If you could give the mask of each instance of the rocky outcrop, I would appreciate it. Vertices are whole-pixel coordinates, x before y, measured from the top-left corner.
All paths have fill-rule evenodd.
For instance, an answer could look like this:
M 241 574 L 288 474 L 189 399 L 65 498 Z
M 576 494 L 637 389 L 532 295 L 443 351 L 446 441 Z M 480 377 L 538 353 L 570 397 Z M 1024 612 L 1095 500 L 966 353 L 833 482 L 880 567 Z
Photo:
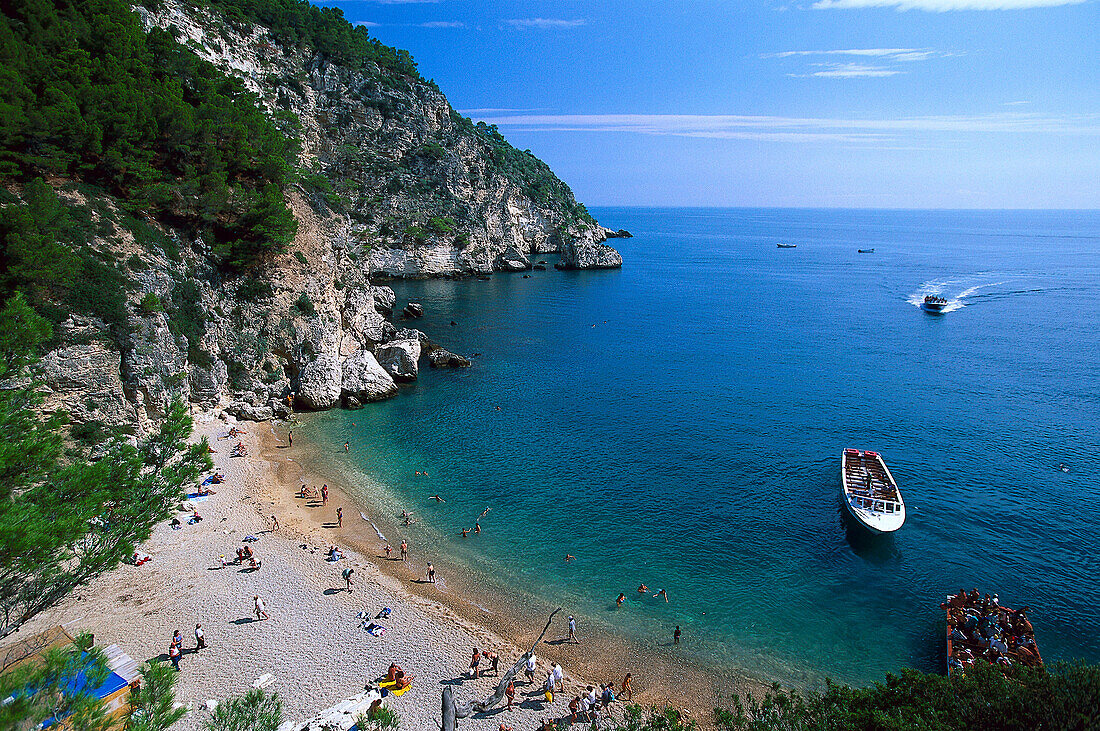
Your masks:
M 559 269 L 599 269 L 622 268 L 622 257 L 614 248 L 601 243 L 606 237 L 606 231 L 602 236 L 590 235 L 586 232 L 580 236 L 568 239 L 562 244 L 560 261 L 554 265 Z
M 381 366 L 373 353 L 367 350 L 361 350 L 351 356 L 344 361 L 342 369 L 342 391 L 346 402 L 353 406 L 384 399 L 396 395 L 398 388 L 393 378 L 387 370 Z
M 451 352 L 442 348 L 437 348 L 428 353 L 428 357 L 429 363 L 432 368 L 467 368 L 471 366 L 471 361 L 464 357 Z
M 403 308 L 402 315 L 403 319 L 417 319 L 424 316 L 424 308 L 420 303 L 410 302 Z
M 378 347 L 375 352 L 379 364 L 397 381 L 408 382 L 416 379 L 418 374 L 418 364 L 421 352 L 421 345 L 419 339 L 402 339 L 395 340 Z
M 338 403 L 342 389 L 342 371 L 341 364 L 335 353 L 326 353 L 304 366 L 298 380 L 298 388 L 295 397 L 295 405 L 311 409 L 329 409 Z

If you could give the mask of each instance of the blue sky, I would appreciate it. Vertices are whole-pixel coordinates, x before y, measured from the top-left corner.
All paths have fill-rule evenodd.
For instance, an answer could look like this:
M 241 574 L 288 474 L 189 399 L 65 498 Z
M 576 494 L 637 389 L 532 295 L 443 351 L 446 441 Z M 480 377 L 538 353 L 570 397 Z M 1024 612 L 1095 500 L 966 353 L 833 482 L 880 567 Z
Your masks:
M 545 159 L 587 205 L 638 205 L 1009 208 L 1100 208 L 1100 0 L 765 0 L 629 2 L 619 1 L 335 0 L 350 21 L 365 23 L 382 42 L 411 50 L 423 75 L 436 81 L 458 111 L 497 124 L 510 142 Z

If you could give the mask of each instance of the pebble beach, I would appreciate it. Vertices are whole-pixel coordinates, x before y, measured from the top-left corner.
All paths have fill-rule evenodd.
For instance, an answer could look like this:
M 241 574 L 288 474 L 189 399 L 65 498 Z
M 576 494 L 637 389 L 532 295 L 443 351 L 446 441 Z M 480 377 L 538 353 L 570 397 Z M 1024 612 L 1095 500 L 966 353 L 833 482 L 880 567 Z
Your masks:
M 209 414 L 196 417 L 194 439 L 208 438 L 216 471 L 226 476 L 213 495 L 194 503 L 203 521 L 189 525 L 187 512 L 179 511 L 180 527 L 162 523 L 140 549 L 153 558 L 140 566 L 125 564 L 76 590 L 60 605 L 38 616 L 12 638 L 18 640 L 59 624 L 72 634 L 92 632 L 98 645 L 116 644 L 140 663 L 154 658 L 167 663 L 171 634 L 178 629 L 184 638 L 176 700 L 192 710 L 173 728 L 202 729 L 210 714 L 206 704 L 247 692 L 264 675 L 274 676 L 265 687 L 282 698 L 285 720 L 301 721 L 361 691 L 367 682 L 380 678 L 394 661 L 415 677 L 411 690 L 385 701 L 408 729 L 438 728 L 441 690 L 451 684 L 459 701 L 489 696 L 498 681 L 492 676 L 471 679 L 467 671 L 473 647 L 498 653 L 502 673 L 523 653 L 519 642 L 533 642 L 545 623 L 546 614 L 530 614 L 531 636 L 513 637 L 503 630 L 518 621 L 499 622 L 499 633 L 462 615 L 465 602 L 451 590 L 436 599 L 422 572 L 424 560 L 411 545 L 408 563 L 371 554 L 359 510 L 337 486 L 331 485 L 328 504 L 297 497 L 301 481 L 312 483 L 293 455 L 309 445 L 289 446 L 270 423 L 236 423 L 231 417 Z M 514 710 L 497 708 L 461 723 L 468 729 L 537 728 L 544 719 L 568 716 L 568 701 L 590 683 L 575 668 L 583 661 L 588 670 L 633 657 L 629 650 L 611 650 L 594 639 L 591 643 L 540 645 L 535 683 L 517 682 Z M 567 690 L 545 704 L 541 684 L 554 659 L 563 663 Z M 676 701 L 667 683 L 642 681 L 635 695 L 636 702 L 659 704 Z M 250 544 L 261 564 L 257 571 L 231 562 L 246 535 L 259 539 Z M 362 628 L 362 615 L 372 616 L 389 607 L 385 635 L 374 637 Z M 195 652 L 194 624 L 202 623 L 207 647 Z M 271 619 L 256 620 L 255 596 L 262 598 Z M 330 546 L 337 545 L 346 557 L 334 563 L 324 560 Z M 550 641 L 562 631 L 566 614 L 562 612 L 546 637 Z M 352 591 L 346 591 L 341 571 L 353 567 Z M 249 450 L 246 457 L 229 457 L 238 440 Z M 622 678 L 609 669 L 604 680 L 619 686 Z M 344 528 L 336 527 L 335 508 L 343 508 Z M 225 438 L 232 425 L 244 432 L 237 437 Z M 272 531 L 272 515 L 279 516 L 279 529 Z M 637 656 L 651 668 L 660 665 Z

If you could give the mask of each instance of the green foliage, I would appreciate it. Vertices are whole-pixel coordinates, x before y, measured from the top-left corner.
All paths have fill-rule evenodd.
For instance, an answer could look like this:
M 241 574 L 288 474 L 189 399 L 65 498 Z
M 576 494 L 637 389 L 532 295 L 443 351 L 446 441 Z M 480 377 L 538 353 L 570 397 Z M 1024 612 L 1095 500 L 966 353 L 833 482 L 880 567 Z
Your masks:
M 776 684 L 762 700 L 734 697 L 731 708 L 716 710 L 716 725 L 723 731 L 906 731 L 967 731 L 974 728 L 992 731 L 1023 731 L 1033 729 L 1087 729 L 1100 727 L 1100 667 L 1081 664 L 1061 664 L 1046 670 L 1015 666 L 1007 670 L 989 665 L 976 665 L 964 675 L 946 676 L 925 674 L 912 670 L 887 675 L 885 681 L 861 689 L 829 682 L 824 692 L 784 691 Z
M 308 265 L 308 261 L 304 254 L 299 251 L 295 251 L 294 256 L 297 261 L 303 265 Z
M 316 310 L 314 305 L 308 295 L 304 291 L 295 302 L 294 307 L 301 313 L 307 316 L 312 316 L 316 314 Z
M 174 708 L 175 693 L 174 688 L 177 678 L 177 673 L 165 663 L 151 661 L 144 664 L 141 669 L 142 681 L 140 690 L 131 694 L 130 701 L 133 709 L 126 726 L 126 731 L 164 731 L 187 713 L 186 708 Z
M 400 716 L 390 709 L 384 706 L 380 706 L 371 714 L 361 715 L 356 718 L 356 726 L 359 731 L 392 731 L 400 727 Z
M 173 290 L 171 311 L 168 320 L 169 328 L 174 334 L 186 336 L 188 344 L 188 357 L 189 361 L 207 369 L 211 364 L 211 357 L 206 351 L 202 350 L 199 344 L 206 329 L 206 312 L 202 304 L 200 286 L 192 279 L 183 279 Z
M 206 724 L 207 731 L 276 731 L 282 719 L 282 705 L 277 693 L 267 694 L 262 690 L 252 689 L 243 696 L 230 698 L 219 704 Z
M 53 605 L 75 587 L 110 569 L 132 554 L 135 545 L 147 538 L 154 524 L 168 517 L 171 506 L 210 463 L 205 444 L 186 445 L 192 424 L 182 403 L 174 403 L 160 429 L 135 446 L 118 436 L 109 441 L 100 460 L 61 462 L 61 422 L 57 415 L 42 420 L 34 411 L 41 403 L 33 382 L 24 386 L 0 391 L 0 471 L 0 636 L 6 635 L 39 612 Z M 0 315 L 0 342 L 7 352 L 0 378 L 21 375 L 33 361 L 35 351 L 49 331 L 18 294 L 9 299 Z
M 134 272 L 140 272 L 148 269 L 148 265 L 139 257 L 135 254 L 130 256 L 127 260 L 126 263 L 129 269 Z
M 365 27 L 352 25 L 346 21 L 341 10 L 333 7 L 319 8 L 304 0 L 207 0 L 210 5 L 220 8 L 230 21 L 257 23 L 267 26 L 280 43 L 294 48 L 309 47 L 337 63 L 355 69 L 375 64 L 394 75 L 419 78 L 415 63 L 407 51 L 387 47 L 371 37 Z M 196 4 L 204 4 L 199 0 L 191 0 Z
M 152 314 L 158 312 L 163 312 L 164 308 L 159 299 L 155 293 L 149 292 L 144 295 L 139 304 L 139 309 L 145 314 Z
M 242 280 L 238 286 L 236 294 L 238 300 L 250 303 L 260 299 L 264 299 L 272 297 L 274 293 L 272 286 L 268 280 L 258 277 L 249 277 Z
M 455 221 L 449 217 L 433 217 L 428 220 L 427 227 L 430 231 L 440 234 L 451 232 L 455 226 Z
M 95 688 L 104 682 L 110 673 L 105 656 L 98 648 L 91 647 L 91 636 L 86 634 L 78 637 L 71 647 L 47 649 L 40 662 L 29 661 L 0 677 L 0 697 L 8 699 L 0 705 L 0 728 L 16 731 L 29 731 L 40 728 L 42 722 L 49 718 L 68 719 L 68 725 L 76 731 L 106 731 L 109 725 L 103 703 L 85 691 L 72 692 L 69 686 L 74 678 L 83 673 L 87 681 L 84 688 Z
M 445 149 L 437 142 L 430 141 L 426 143 L 420 148 L 419 152 L 422 157 L 437 161 L 442 159 L 445 155 Z
M 299 148 L 273 125 L 240 82 L 227 76 L 176 42 L 169 32 L 155 28 L 146 35 L 126 0 L 89 0 L 83 3 L 12 0 L 0 18 L 0 175 L 30 181 L 41 172 L 84 180 L 102 186 L 133 211 L 147 211 L 167 221 L 212 234 L 216 251 L 230 267 L 245 266 L 286 244 L 293 237 L 295 221 L 280 196 Z M 72 261 L 65 270 L 65 257 L 48 256 L 68 239 L 16 241 L 21 272 L 34 278 L 50 259 L 62 274 L 73 276 Z

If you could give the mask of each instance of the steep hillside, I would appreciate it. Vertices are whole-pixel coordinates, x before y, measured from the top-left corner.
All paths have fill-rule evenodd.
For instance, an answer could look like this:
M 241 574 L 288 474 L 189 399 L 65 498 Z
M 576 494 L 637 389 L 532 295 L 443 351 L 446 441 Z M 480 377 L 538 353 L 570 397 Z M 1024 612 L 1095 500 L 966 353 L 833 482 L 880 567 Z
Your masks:
M 0 58 L 6 82 L 0 90 L 0 233 L 2 294 L 20 290 L 55 324 L 53 344 L 43 361 L 48 407 L 67 409 L 83 437 L 94 441 L 101 427 L 125 425 L 142 432 L 177 398 L 205 405 L 222 404 L 243 417 L 262 419 L 285 411 L 291 395 L 297 408 L 353 406 L 395 394 L 399 382 L 415 378 L 421 357 L 443 367 L 468 365 L 415 330 L 401 330 L 392 322 L 393 292 L 378 281 L 387 277 L 461 276 L 527 268 L 536 254 L 560 253 L 560 267 L 619 267 L 622 258 L 603 242 L 607 234 L 542 162 L 509 146 L 495 129 L 458 116 L 435 85 L 419 77 L 408 54 L 380 45 L 334 12 L 287 0 L 154 1 L 133 9 L 112 0 L 76 4 L 23 0 L 6 7 L 0 23 Z

